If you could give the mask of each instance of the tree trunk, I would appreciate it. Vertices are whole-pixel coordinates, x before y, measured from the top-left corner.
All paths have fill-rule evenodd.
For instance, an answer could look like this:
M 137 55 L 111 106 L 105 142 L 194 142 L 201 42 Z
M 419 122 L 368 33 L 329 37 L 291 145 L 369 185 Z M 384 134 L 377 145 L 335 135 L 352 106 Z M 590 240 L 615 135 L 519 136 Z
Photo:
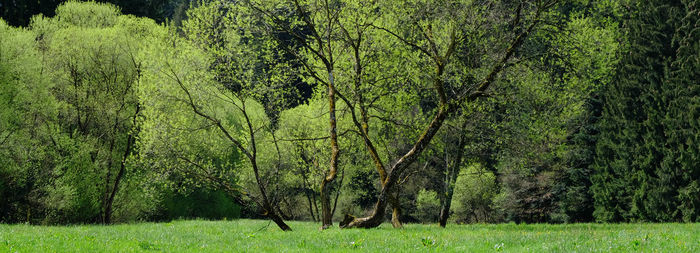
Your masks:
M 388 197 L 390 197 L 389 201 L 392 207 L 392 217 L 391 222 L 393 227 L 396 228 L 403 228 L 403 226 L 400 220 L 401 213 L 401 209 L 399 199 L 399 191 L 398 187 L 395 188 L 397 188 L 394 194 L 392 194 Z
M 444 228 L 448 219 L 450 214 L 451 202 L 453 197 L 456 181 L 460 173 L 461 168 L 463 161 L 464 154 L 464 150 L 466 143 L 466 135 L 465 133 L 468 121 L 467 119 L 463 119 L 459 133 L 460 137 L 457 146 L 457 147 L 455 160 L 450 169 L 448 162 L 447 174 L 446 177 L 445 183 L 444 181 L 446 194 L 445 195 L 445 199 L 442 204 L 440 213 L 439 222 L 440 226 Z
M 313 205 L 314 207 L 315 213 L 317 217 L 317 221 L 320 221 L 321 216 L 318 206 L 317 196 L 314 192 L 314 194 L 312 194 Z
M 337 173 L 339 150 L 337 138 L 335 95 L 336 92 L 334 84 L 334 79 L 331 67 L 329 65 L 328 69 L 329 83 L 328 81 L 329 111 L 330 139 L 331 149 L 330 167 L 328 172 L 324 177 L 321 183 L 320 191 L 322 208 L 322 225 L 321 229 L 326 229 L 332 226 L 332 218 L 330 185 L 336 177 Z
M 121 161 L 119 170 L 117 174 L 109 196 L 105 205 L 104 215 L 103 220 L 105 224 L 110 224 L 111 222 L 112 209 L 115 196 L 118 191 L 120 182 L 123 177 L 125 173 L 125 169 L 126 161 L 131 153 L 133 145 L 135 141 L 134 133 L 130 132 L 127 138 L 127 145 Z M 133 116 L 133 127 L 135 127 L 137 118 L 140 111 L 140 107 L 137 103 L 136 110 Z
M 324 179 L 321 184 L 320 195 L 322 215 L 322 225 L 321 229 L 326 229 L 332 226 L 332 213 L 330 199 L 330 193 L 329 184 L 331 183 Z
M 281 230 L 286 231 L 290 231 L 292 230 L 284 221 L 280 215 L 276 213 L 275 207 L 279 205 L 276 204 L 273 206 L 268 197 L 265 187 L 265 185 L 260 175 L 258 166 L 257 161 L 257 145 L 255 137 L 255 131 L 252 124 L 245 107 L 245 100 L 243 100 L 241 106 L 242 112 L 247 124 L 251 150 L 244 152 L 250 160 L 256 181 L 257 184 L 260 191 L 263 203 L 263 208 L 266 212 L 266 216 L 276 223 Z M 239 147 L 241 147 L 240 143 L 237 143 Z M 240 149 L 244 151 L 247 149 Z M 218 126 L 221 128 L 223 126 Z
M 439 225 L 444 228 L 446 227 L 446 224 L 449 217 L 449 214 L 451 206 L 451 200 L 453 195 L 453 191 L 452 189 L 448 190 L 448 191 L 446 195 L 446 199 L 441 208 L 439 220 Z
M 404 170 L 415 161 L 426 147 L 443 124 L 447 114 L 447 107 L 446 103 L 442 103 L 438 112 L 425 131 L 411 149 L 402 157 L 396 163 L 388 174 L 387 179 L 381 191 L 373 212 L 370 216 L 362 218 L 355 218 L 351 221 L 345 224 L 341 224 L 341 228 L 371 228 L 379 226 L 383 220 L 385 210 L 387 206 L 388 195 L 392 193 L 398 182 L 399 177 Z M 442 91 L 442 85 L 438 88 Z
M 309 192 L 310 189 L 307 187 L 305 175 L 303 175 L 304 177 L 303 182 L 305 195 L 307 198 L 308 203 L 309 207 L 309 212 L 313 221 L 317 221 L 313 208 L 313 204 L 312 199 Z
M 265 186 L 261 178 L 257 162 L 257 148 L 255 136 L 255 130 L 247 113 L 245 103 L 245 99 L 241 99 L 241 111 L 245 119 L 249 136 L 250 150 L 245 147 L 242 143 L 232 136 L 230 132 L 223 126 L 221 121 L 201 111 L 194 101 L 192 95 L 181 80 L 173 70 L 171 69 L 174 79 L 178 84 L 187 97 L 187 102 L 194 112 L 196 114 L 213 123 L 235 147 L 247 157 L 251 163 L 255 178 L 257 184 L 262 198 L 262 207 L 266 213 L 264 214 L 278 225 L 278 227 L 284 231 L 291 231 L 291 229 L 275 211 L 267 196 Z
M 273 211 L 270 211 L 267 216 L 274 222 L 276 223 L 276 224 L 281 230 L 286 231 L 292 231 L 292 229 L 286 224 L 282 218 Z

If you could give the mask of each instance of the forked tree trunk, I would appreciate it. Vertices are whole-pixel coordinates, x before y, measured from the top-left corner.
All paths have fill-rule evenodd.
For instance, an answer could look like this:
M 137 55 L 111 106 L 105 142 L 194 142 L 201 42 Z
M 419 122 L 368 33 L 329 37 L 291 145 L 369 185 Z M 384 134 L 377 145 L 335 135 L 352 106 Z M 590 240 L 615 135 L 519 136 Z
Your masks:
M 414 162 L 429 144 L 433 137 L 441 127 L 448 114 L 448 110 L 455 110 L 457 106 L 448 107 L 447 99 L 443 84 L 442 76 L 447 60 L 454 51 L 455 41 L 455 34 L 453 30 L 452 39 L 448 50 L 444 57 L 438 57 L 435 52 L 430 56 L 437 60 L 437 69 L 434 81 L 434 87 L 440 99 L 440 106 L 438 112 L 423 133 L 415 143 L 411 150 L 402 156 L 394 165 L 389 173 L 385 184 L 382 188 L 374 210 L 370 216 L 362 218 L 357 218 L 347 215 L 341 225 L 341 228 L 371 228 L 379 226 L 382 222 L 388 199 L 388 195 L 392 193 L 398 182 L 399 176 L 404 170 Z M 492 84 L 496 77 L 506 66 L 506 64 L 524 40 L 539 22 L 539 18 L 545 8 L 551 8 L 557 1 L 553 0 L 537 8 L 533 22 L 524 31 L 517 35 L 498 62 L 472 92 L 465 96 L 462 101 L 470 102 L 483 95 L 486 90 Z M 519 13 L 515 17 L 517 18 L 521 17 Z M 395 36 L 399 36 L 392 33 Z
M 428 127 L 409 152 L 399 159 L 388 174 L 387 179 L 381 191 L 373 212 L 370 216 L 362 218 L 354 218 L 350 221 L 342 223 L 340 228 L 371 228 L 379 226 L 382 222 L 384 218 L 384 214 L 389 200 L 389 195 L 394 193 L 398 182 L 399 177 L 404 170 L 414 162 L 428 145 L 443 123 L 447 115 L 447 108 L 446 103 L 442 103 L 438 112 Z M 442 90 L 441 85 L 438 89 Z

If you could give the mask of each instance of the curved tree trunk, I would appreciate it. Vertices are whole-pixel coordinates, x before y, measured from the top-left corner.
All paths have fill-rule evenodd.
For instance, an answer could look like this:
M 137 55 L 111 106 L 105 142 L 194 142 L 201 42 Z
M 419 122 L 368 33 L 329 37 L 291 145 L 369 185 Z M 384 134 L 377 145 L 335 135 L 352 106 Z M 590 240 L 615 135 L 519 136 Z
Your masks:
M 384 185 L 382 188 L 374 210 L 370 216 L 362 218 L 355 218 L 345 224 L 341 224 L 341 228 L 371 228 L 379 226 L 382 222 L 384 217 L 384 213 L 387 206 L 390 194 L 394 193 L 400 174 L 410 165 L 417 160 L 419 156 L 429 143 L 444 122 L 447 115 L 447 108 L 446 103 L 441 105 L 437 114 L 425 131 L 414 145 L 412 149 L 402 157 L 401 157 L 388 174 Z M 441 85 L 438 89 L 442 90 Z

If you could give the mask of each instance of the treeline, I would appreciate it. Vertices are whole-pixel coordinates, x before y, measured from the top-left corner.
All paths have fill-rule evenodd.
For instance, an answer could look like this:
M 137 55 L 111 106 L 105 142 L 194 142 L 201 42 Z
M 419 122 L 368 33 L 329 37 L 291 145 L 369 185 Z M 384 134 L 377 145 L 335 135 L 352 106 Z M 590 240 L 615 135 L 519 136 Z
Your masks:
M 35 15 L 24 29 L 0 23 L 0 222 L 26 222 L 37 224 L 104 223 L 200 217 L 208 218 L 267 217 L 286 231 L 288 219 L 320 221 L 325 228 L 340 220 L 341 227 L 373 227 L 388 219 L 397 228 L 404 222 L 547 222 L 699 221 L 700 195 L 700 33 L 698 1 L 375 1 L 242 1 L 204 0 L 183 7 L 179 21 L 160 24 L 151 19 L 122 14 L 113 4 L 69 1 L 58 6 L 54 16 Z

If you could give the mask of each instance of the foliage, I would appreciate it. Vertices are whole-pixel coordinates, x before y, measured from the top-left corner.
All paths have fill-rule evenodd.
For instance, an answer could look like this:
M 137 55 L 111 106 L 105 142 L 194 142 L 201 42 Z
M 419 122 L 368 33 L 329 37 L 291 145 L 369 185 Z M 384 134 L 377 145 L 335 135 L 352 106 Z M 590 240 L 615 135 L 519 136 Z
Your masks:
M 32 209 L 37 213 L 36 207 L 31 204 L 39 201 L 37 186 L 46 181 L 46 177 L 51 171 L 41 166 L 53 166 L 55 153 L 48 146 L 51 140 L 50 135 L 53 131 L 53 123 L 57 116 L 58 104 L 50 92 L 52 85 L 45 76 L 40 74 L 42 65 L 38 50 L 34 47 L 35 43 L 33 34 L 29 31 L 8 26 L 4 21 L 0 20 L 0 211 L 0 222 L 10 222 L 20 220 L 28 221 Z
M 595 202 L 595 216 L 597 220 L 609 222 L 630 221 L 692 221 L 697 219 L 697 194 L 695 199 L 686 194 L 694 191 L 698 175 L 697 171 L 698 163 L 697 154 L 694 150 L 698 132 L 697 124 L 697 84 L 698 68 L 692 67 L 697 55 L 697 28 L 690 28 L 688 24 L 697 23 L 697 1 L 643 2 L 634 1 L 630 20 L 625 25 L 628 33 L 629 53 L 624 55 L 617 70 L 617 79 L 605 92 L 603 98 L 604 106 L 600 123 L 601 132 L 597 146 L 592 189 Z M 688 54 L 693 47 L 696 53 Z
M 284 220 L 321 220 L 325 227 L 349 212 L 370 215 L 352 219 L 350 227 L 376 227 L 389 215 L 397 228 L 404 222 L 446 222 L 451 212 L 456 222 L 545 222 L 698 221 L 700 217 L 700 125 L 698 0 L 655 1 L 552 1 L 548 0 L 516 1 L 361 1 L 165 0 L 59 1 L 1 1 L 0 40 L 0 222 L 46 224 L 103 223 L 195 218 L 269 217 L 285 230 Z M 441 249 L 452 242 L 433 235 L 410 238 L 411 249 Z M 370 238 L 347 238 L 346 246 L 373 250 Z M 510 250 L 514 241 L 489 241 L 488 250 Z M 157 242 L 143 240 L 133 244 L 144 250 L 169 248 Z M 643 249 L 646 241 L 634 239 L 631 246 Z M 346 238 L 332 229 L 333 238 Z M 310 246 L 312 239 L 297 244 Z
M 436 221 L 439 213 L 434 211 L 439 209 L 439 201 L 437 197 L 437 193 L 435 191 L 427 190 L 419 190 L 416 200 L 417 210 L 418 214 L 417 215 L 422 222 L 427 223 L 431 223 Z
M 494 209 L 494 200 L 498 192 L 498 188 L 496 182 L 496 178 L 494 174 L 478 166 L 470 166 L 467 170 L 463 170 L 456 181 L 455 195 L 452 200 L 452 204 L 455 215 L 452 217 L 459 223 L 478 223 L 497 222 L 501 219 Z

